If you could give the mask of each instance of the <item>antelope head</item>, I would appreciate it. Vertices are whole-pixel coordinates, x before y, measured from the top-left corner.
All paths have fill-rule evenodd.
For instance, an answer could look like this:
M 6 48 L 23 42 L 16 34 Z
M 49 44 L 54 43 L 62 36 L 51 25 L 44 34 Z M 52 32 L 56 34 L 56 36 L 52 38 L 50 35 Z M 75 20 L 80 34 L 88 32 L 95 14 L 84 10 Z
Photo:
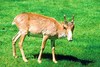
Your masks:
M 63 27 L 66 33 L 68 41 L 72 41 L 73 34 L 74 28 L 74 16 L 72 16 L 72 18 L 71 22 L 69 22 L 66 20 L 66 16 L 64 14 L 64 22 Z

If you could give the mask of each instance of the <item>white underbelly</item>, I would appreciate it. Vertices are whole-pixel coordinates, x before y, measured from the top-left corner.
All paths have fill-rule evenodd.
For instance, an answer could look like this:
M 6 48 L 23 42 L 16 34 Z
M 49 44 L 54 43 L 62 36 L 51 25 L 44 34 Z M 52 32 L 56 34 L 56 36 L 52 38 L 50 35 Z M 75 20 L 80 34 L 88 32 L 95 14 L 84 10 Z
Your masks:
M 37 37 L 41 37 L 42 39 L 43 35 L 41 34 L 37 34 L 29 32 L 28 35 L 30 36 Z

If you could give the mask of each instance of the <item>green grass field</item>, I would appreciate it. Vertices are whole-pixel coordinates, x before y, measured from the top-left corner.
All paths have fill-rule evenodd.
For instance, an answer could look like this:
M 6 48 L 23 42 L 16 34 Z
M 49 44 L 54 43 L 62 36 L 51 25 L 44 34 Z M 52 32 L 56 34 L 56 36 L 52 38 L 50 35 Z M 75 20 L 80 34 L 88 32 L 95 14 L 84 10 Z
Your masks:
M 0 0 L 0 67 L 100 67 L 100 5 L 99 0 L 32 0 L 34 1 L 30 0 Z M 71 20 L 72 15 L 75 15 L 75 28 L 73 36 L 73 40 L 72 42 L 68 42 L 66 38 L 62 39 L 58 39 L 56 42 L 56 51 L 55 49 L 57 60 L 58 58 L 58 63 L 56 64 L 52 62 L 51 55 L 51 47 L 50 42 L 48 39 L 46 47 L 43 53 L 42 59 L 42 63 L 40 65 L 37 61 L 37 57 L 39 53 L 41 44 L 42 38 L 27 36 L 24 42 L 24 48 L 25 54 L 29 61 L 28 63 L 23 62 L 19 49 L 18 44 L 17 42 L 17 53 L 19 57 L 16 60 L 12 55 L 12 38 L 18 31 L 17 27 L 16 26 L 12 26 L 11 24 L 15 16 L 23 12 L 32 12 L 45 15 L 56 19 L 59 21 L 63 21 L 63 15 L 66 14 L 69 21 Z

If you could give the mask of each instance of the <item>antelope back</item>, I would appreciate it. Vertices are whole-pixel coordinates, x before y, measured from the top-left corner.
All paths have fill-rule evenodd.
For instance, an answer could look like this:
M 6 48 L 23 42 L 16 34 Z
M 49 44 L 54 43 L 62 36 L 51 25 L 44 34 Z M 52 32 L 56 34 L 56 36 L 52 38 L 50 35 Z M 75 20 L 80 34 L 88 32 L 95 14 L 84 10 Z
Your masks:
M 22 14 L 21 14 L 15 17 L 14 21 L 16 25 L 19 29 L 19 30 L 24 31 L 28 31 L 34 34 L 40 34 L 41 33 L 45 35 L 45 34 L 52 35 L 52 36 L 56 34 L 57 32 L 56 33 L 57 27 L 57 21 L 55 19 L 44 16 L 38 14 L 28 13 L 24 13 Z

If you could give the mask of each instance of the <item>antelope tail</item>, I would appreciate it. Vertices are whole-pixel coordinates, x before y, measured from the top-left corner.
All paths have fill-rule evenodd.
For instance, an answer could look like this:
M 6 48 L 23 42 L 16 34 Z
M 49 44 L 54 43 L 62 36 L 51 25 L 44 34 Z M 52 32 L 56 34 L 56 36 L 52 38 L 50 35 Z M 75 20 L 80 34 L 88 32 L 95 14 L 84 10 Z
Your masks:
M 15 25 L 15 22 L 13 20 L 12 25 Z

